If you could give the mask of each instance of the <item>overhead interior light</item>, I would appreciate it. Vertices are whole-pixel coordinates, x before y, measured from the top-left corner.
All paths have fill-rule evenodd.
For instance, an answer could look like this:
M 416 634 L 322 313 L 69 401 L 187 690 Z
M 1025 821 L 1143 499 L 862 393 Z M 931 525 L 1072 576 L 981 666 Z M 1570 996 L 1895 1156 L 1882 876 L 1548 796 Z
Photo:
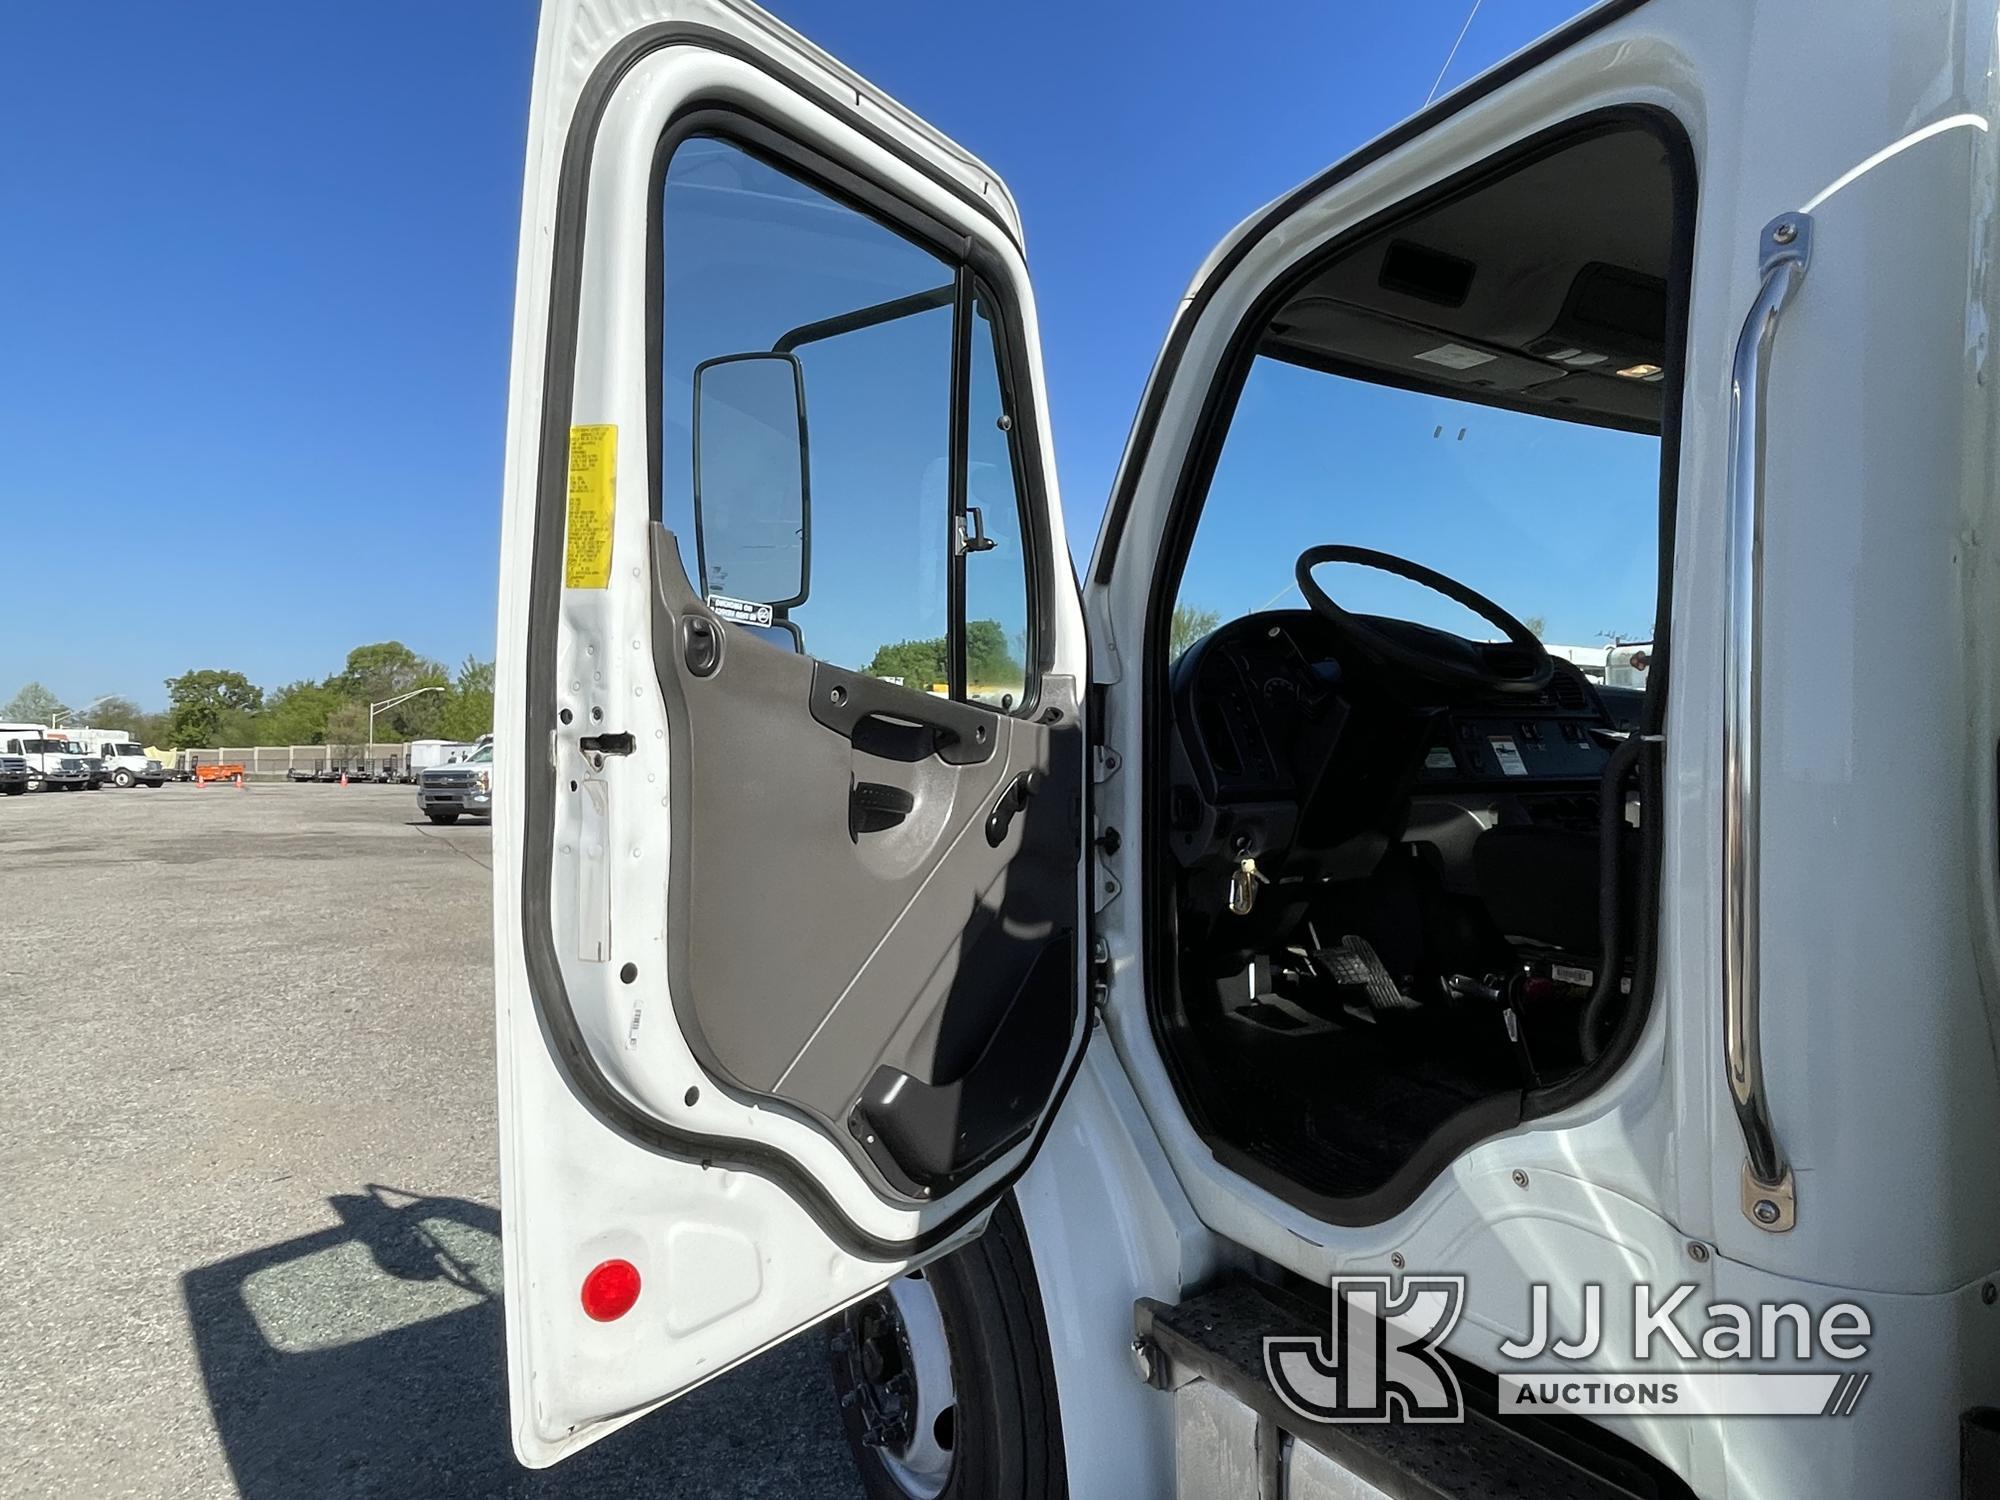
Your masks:
M 1414 354 L 1415 359 L 1432 363 L 1454 370 L 1467 370 L 1493 361 L 1498 357 L 1493 354 L 1454 343 L 1446 343 L 1435 348 Z
M 1590 352 L 1581 352 L 1558 361 L 1570 367 L 1587 367 L 1607 362 L 1608 356 L 1602 353 Z
M 1649 379 L 1659 376 L 1662 372 L 1662 367 L 1651 363 L 1637 363 L 1620 369 L 1615 372 L 1620 377 L 1631 379 Z

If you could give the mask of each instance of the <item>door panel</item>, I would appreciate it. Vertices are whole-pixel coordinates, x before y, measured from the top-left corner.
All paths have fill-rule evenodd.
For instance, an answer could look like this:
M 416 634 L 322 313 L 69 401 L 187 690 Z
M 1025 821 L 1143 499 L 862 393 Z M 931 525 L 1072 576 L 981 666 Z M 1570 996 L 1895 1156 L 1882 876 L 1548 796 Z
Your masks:
M 1026 1165 L 1079 1055 L 1083 627 L 1054 492 L 1033 310 L 1011 198 L 979 163 L 755 8 L 690 0 L 550 0 L 539 40 L 522 237 L 501 570 L 495 814 L 496 974 L 510 1383 L 516 1451 L 544 1465 L 966 1240 Z M 691 431 L 703 420 L 699 380 L 722 402 L 707 456 L 740 459 L 687 526 Z M 787 431 L 741 403 L 787 359 L 798 373 L 797 462 L 774 462 Z M 636 1272 L 637 1299 L 609 1310 L 586 1288 L 614 1260 Z M 728 246 L 692 232 L 739 209 L 776 222 Z M 922 307 L 880 307 L 886 262 L 913 267 Z M 1005 437 L 967 441 L 978 299 L 979 420 Z M 679 143 L 727 142 L 683 159 L 693 200 L 665 186 Z M 1014 505 L 991 550 L 969 509 Z M 930 586 L 936 597 L 903 617 L 868 613 Z M 801 552 L 796 569 L 755 565 L 791 534 Z M 773 486 L 789 471 L 800 492 L 794 529 Z M 926 645 L 892 617 L 943 632 Z
M 1033 1123 L 1073 1033 L 1080 751 L 1073 715 L 1055 727 L 936 698 L 779 649 L 735 628 L 701 602 L 686 579 L 671 532 L 654 528 L 654 665 L 675 735 L 676 838 L 668 962 L 676 1018 L 706 1070 L 739 1090 L 801 1109 L 882 1174 L 882 1187 L 931 1193 L 962 1177 Z M 721 640 L 719 659 L 691 655 L 685 645 L 696 622 L 695 638 Z M 983 1062 L 1019 1080 L 1005 1092 L 981 1080 Z M 926 1150 L 912 1121 L 921 1118 L 943 1135 Z M 977 1099 L 978 1129 L 959 1115 Z

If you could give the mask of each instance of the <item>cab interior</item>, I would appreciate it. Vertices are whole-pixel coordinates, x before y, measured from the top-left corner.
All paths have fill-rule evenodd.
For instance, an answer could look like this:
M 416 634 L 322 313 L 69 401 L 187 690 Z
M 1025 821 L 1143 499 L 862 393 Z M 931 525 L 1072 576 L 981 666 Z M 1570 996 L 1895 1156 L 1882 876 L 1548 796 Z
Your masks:
M 1248 359 L 1533 417 L 1555 439 L 1582 427 L 1652 436 L 1658 457 L 1652 492 L 1636 500 L 1656 528 L 1644 541 L 1653 645 L 1643 679 L 1622 684 L 1544 645 L 1528 612 L 1588 587 L 1584 577 L 1539 577 L 1534 599 L 1476 587 L 1439 563 L 1478 541 L 1453 532 L 1391 554 L 1331 506 L 1312 546 L 1272 534 L 1267 567 L 1296 585 L 1283 599 L 1171 645 L 1163 608 L 1154 628 L 1161 695 L 1155 894 L 1167 902 L 1171 982 L 1156 988 L 1155 1029 L 1196 1127 L 1223 1162 L 1333 1222 L 1372 1222 L 1396 1212 L 1467 1146 L 1590 1093 L 1635 1040 L 1648 1002 L 1657 849 L 1657 742 L 1664 700 L 1675 415 L 1689 209 L 1683 148 L 1663 123 L 1621 116 L 1528 147 L 1347 240 L 1278 287 L 1255 316 Z M 1469 624 L 1455 629 L 1362 608 L 1349 595 L 1358 571 L 1446 599 Z M 1571 520 L 1534 521 L 1533 483 L 1515 483 L 1503 499 L 1553 549 Z M 1263 536 L 1254 505 L 1207 525 Z M 1451 444 L 1444 422 L 1416 439 Z M 1376 492 L 1385 508 L 1399 504 L 1393 481 Z

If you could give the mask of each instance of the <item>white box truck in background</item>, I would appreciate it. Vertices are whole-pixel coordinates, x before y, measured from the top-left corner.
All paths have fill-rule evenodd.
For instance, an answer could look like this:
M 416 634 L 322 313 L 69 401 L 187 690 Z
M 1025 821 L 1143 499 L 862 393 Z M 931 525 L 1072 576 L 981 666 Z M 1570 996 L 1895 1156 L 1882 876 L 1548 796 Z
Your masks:
M 165 769 L 158 760 L 147 755 L 143 746 L 129 729 L 66 726 L 53 733 L 80 747 L 80 754 L 100 758 L 113 785 L 124 788 L 139 784 L 154 788 L 160 787 L 166 780 Z
M 450 764 L 463 759 L 474 747 L 471 743 L 436 739 L 425 739 L 409 742 L 406 768 L 413 774 L 428 768 Z

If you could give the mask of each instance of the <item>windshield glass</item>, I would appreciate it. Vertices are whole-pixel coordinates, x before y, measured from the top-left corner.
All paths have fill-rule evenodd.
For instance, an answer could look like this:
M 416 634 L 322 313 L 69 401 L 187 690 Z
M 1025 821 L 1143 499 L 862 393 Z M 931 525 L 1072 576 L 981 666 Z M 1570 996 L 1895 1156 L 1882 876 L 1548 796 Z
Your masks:
M 486 764 L 492 761 L 492 747 L 489 745 L 481 747 L 465 758 L 464 764 Z
M 1338 376 L 1261 356 L 1254 363 L 1228 433 L 1182 580 L 1176 612 L 1176 651 L 1227 618 L 1254 611 L 1302 607 L 1293 576 L 1294 559 L 1309 546 L 1339 541 L 1412 559 L 1486 594 L 1562 655 L 1601 657 L 1605 642 L 1647 637 L 1654 617 L 1658 561 L 1659 438 L 1550 419 Z M 1315 570 L 1316 581 L 1348 610 L 1416 621 L 1476 639 L 1495 639 L 1497 628 L 1439 594 L 1380 570 L 1334 563 Z
M 122 742 L 107 746 L 107 753 L 118 756 L 138 756 L 143 754 L 143 749 L 138 743 Z

